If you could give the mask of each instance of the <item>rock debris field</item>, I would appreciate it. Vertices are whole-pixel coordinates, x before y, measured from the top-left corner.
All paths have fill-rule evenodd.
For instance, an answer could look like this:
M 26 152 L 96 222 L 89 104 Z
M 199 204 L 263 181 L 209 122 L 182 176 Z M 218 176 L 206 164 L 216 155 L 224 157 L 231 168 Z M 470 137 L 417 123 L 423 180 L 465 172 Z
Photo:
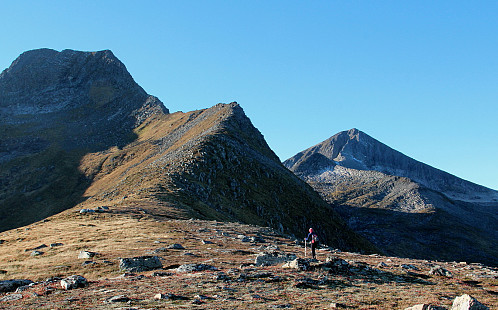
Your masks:
M 234 223 L 194 220 L 166 220 L 136 212 L 115 209 L 104 213 L 83 213 L 68 211 L 32 225 L 0 234 L 0 308 L 5 309 L 258 309 L 449 309 L 498 309 L 498 268 L 462 262 L 440 262 L 344 252 L 321 245 L 315 261 L 305 256 L 304 244 L 299 240 L 281 235 L 268 228 Z M 41 254 L 32 255 L 35 250 Z

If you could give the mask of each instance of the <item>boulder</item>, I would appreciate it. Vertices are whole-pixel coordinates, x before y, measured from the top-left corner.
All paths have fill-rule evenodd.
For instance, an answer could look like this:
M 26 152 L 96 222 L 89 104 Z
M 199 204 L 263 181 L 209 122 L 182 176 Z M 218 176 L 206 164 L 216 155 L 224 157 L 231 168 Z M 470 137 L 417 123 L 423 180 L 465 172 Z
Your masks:
M 219 270 L 215 267 L 210 265 L 204 264 L 183 264 L 185 265 L 181 265 L 177 268 L 177 272 L 184 272 L 188 273 L 193 272 L 203 271 L 208 270 L 215 271 Z
M 282 268 L 296 269 L 301 270 L 308 270 L 310 267 L 310 265 L 308 261 L 300 258 L 297 258 L 289 262 L 286 262 L 283 266 L 282 264 Z
M 153 270 L 162 268 L 163 267 L 159 257 L 155 256 L 139 256 L 141 257 L 125 258 L 121 258 L 120 261 L 119 268 L 124 271 L 129 272 L 140 272 Z
M 69 290 L 87 286 L 88 285 L 88 281 L 82 276 L 78 275 L 73 275 L 66 278 L 62 279 L 60 283 L 62 288 L 65 290 Z
M 107 298 L 107 302 L 111 303 L 120 302 L 126 302 L 130 301 L 130 298 L 125 295 L 116 295 L 118 296 L 114 296 L 108 299 Z
M 451 310 L 488 310 L 490 309 L 486 306 L 485 306 L 478 301 L 473 297 L 467 294 L 463 295 L 455 298 L 452 305 Z
M 95 210 L 91 209 L 82 209 L 78 212 L 81 214 L 91 213 L 95 213 Z
M 404 309 L 406 310 L 446 310 L 446 308 L 437 306 L 429 305 L 431 304 L 420 304 L 407 308 Z
M 94 257 L 94 256 L 98 255 L 98 253 L 89 251 L 80 251 L 80 252 L 78 256 L 79 259 L 86 259 Z
M 438 265 L 435 266 L 430 269 L 429 273 L 430 275 L 443 276 L 447 277 L 451 277 L 453 276 L 451 272 L 445 269 Z
M 23 298 L 23 295 L 21 294 L 10 294 L 5 296 L 1 298 L 0 297 L 0 302 L 9 301 L 13 301 L 18 300 Z
M 180 244 L 173 244 L 169 246 L 168 245 L 168 249 L 173 249 L 184 250 L 185 248 Z
M 28 285 L 32 283 L 33 283 L 33 281 L 24 279 L 15 279 L 11 280 L 6 280 L 0 281 L 0 292 L 10 292 L 15 291 L 18 287 Z
M 268 253 L 261 253 L 256 256 L 254 264 L 257 266 L 266 266 L 277 265 L 279 264 L 288 262 L 296 259 L 298 257 L 294 254 L 289 254 L 278 252 L 270 252 L 272 253 L 266 252 Z

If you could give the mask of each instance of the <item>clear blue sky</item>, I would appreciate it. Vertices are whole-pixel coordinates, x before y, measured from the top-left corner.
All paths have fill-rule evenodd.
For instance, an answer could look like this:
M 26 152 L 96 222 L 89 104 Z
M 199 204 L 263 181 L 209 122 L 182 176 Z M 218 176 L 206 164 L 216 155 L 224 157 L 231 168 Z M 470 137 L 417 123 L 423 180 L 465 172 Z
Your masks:
M 149 93 L 159 97 L 172 112 L 206 108 L 220 102 L 237 101 L 265 137 L 270 146 L 282 160 L 341 131 L 355 127 L 411 157 L 468 180 L 498 190 L 498 1 L 490 1 L 192 1 L 0 1 L 0 45 L 0 69 L 5 69 L 23 51 L 45 47 L 58 50 L 69 49 L 89 51 L 109 49 L 124 63 L 137 82 Z

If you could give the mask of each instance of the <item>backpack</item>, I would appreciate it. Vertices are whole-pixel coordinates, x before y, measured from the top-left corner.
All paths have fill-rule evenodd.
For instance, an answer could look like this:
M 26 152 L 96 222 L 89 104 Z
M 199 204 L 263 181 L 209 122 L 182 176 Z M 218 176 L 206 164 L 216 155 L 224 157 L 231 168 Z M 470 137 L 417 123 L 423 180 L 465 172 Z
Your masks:
M 315 234 L 312 234 L 311 238 L 311 242 L 314 243 L 318 243 L 318 238 L 317 234 L 313 233 Z

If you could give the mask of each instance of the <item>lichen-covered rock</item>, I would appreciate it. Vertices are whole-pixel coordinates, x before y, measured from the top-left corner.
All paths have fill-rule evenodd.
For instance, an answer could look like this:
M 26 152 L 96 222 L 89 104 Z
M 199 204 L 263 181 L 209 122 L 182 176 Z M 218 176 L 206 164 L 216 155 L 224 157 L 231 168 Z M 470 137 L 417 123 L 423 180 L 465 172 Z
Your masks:
M 486 306 L 482 304 L 473 297 L 467 294 L 463 295 L 455 298 L 452 305 L 451 310 L 488 310 L 490 309 Z
M 448 277 L 452 277 L 453 276 L 451 272 L 445 269 L 438 265 L 435 266 L 430 269 L 429 274 L 432 275 Z
M 65 290 L 69 290 L 79 288 L 85 287 L 89 284 L 88 283 L 87 279 L 80 275 L 72 275 L 72 276 L 62 279 L 60 283 L 62 288 Z
M 121 258 L 120 261 L 119 268 L 124 271 L 129 272 L 140 272 L 153 270 L 162 268 L 163 267 L 159 257 L 155 256 L 139 256 L 141 257 L 125 258 Z
M 310 265 L 308 261 L 304 259 L 298 258 L 295 259 L 282 265 L 282 268 L 296 269 L 301 270 L 308 270 L 310 267 Z

